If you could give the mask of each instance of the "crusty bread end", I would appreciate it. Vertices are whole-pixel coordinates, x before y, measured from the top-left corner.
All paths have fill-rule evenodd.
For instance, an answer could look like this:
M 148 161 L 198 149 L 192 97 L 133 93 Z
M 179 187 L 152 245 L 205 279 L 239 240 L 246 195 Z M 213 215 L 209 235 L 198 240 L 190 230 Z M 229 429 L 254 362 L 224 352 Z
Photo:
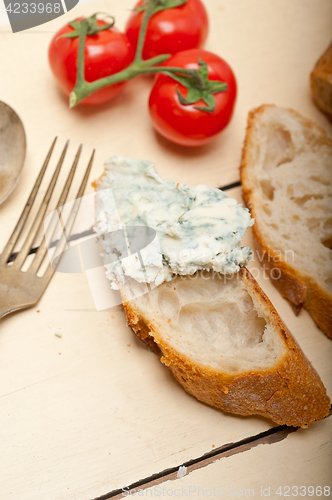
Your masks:
M 249 113 L 246 137 L 243 149 L 240 171 L 244 199 L 255 221 L 253 231 L 263 265 L 269 269 L 272 281 L 284 297 L 290 301 L 297 314 L 303 306 L 308 310 L 319 327 L 328 337 L 332 339 L 332 253 L 331 248 L 332 230 L 332 143 L 325 131 L 312 121 L 306 119 L 293 110 L 280 108 L 272 105 L 263 105 Z
M 314 101 L 318 108 L 326 114 L 332 122 L 332 43 L 317 62 L 310 76 L 310 81 L 312 94 Z

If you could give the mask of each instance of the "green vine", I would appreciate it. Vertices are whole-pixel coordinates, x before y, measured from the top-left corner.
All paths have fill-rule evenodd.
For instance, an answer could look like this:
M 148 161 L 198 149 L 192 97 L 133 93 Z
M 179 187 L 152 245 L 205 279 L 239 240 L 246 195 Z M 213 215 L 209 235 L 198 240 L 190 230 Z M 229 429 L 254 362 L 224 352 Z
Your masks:
M 84 75 L 84 50 L 86 37 L 95 35 L 100 31 L 113 27 L 114 21 L 113 17 L 111 23 L 101 26 L 97 24 L 97 13 L 93 14 L 90 18 L 70 23 L 74 30 L 62 36 L 70 38 L 79 37 L 79 42 L 76 85 L 70 95 L 69 102 L 70 109 L 87 97 L 102 88 L 132 79 L 143 74 L 163 73 L 174 79 L 188 90 L 186 97 L 181 94 L 177 87 L 177 94 L 182 105 L 192 105 L 202 99 L 206 105 L 196 108 L 205 112 L 213 112 L 216 104 L 214 94 L 227 90 L 227 83 L 208 80 L 208 69 L 206 63 L 199 59 L 199 70 L 159 66 L 165 61 L 170 58 L 171 54 L 163 54 L 146 60 L 142 58 L 143 49 L 148 23 L 151 17 L 159 11 L 171 8 L 175 8 L 185 4 L 187 0 L 147 0 L 139 9 L 145 12 L 140 30 L 138 42 L 134 60 L 128 67 L 119 72 L 92 82 L 86 82 Z

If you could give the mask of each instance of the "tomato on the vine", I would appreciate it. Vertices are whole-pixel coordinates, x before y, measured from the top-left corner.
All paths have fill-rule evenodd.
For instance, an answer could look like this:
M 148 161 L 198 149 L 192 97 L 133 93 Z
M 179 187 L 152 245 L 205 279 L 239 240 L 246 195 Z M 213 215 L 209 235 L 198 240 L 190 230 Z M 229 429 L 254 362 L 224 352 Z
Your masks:
M 85 77 L 86 81 L 91 82 L 118 72 L 124 69 L 133 61 L 134 55 L 134 50 L 126 35 L 112 27 L 108 29 L 86 37 L 84 53 L 85 59 Z M 76 81 L 79 38 L 70 38 L 61 36 L 74 31 L 74 28 L 68 24 L 58 31 L 52 39 L 49 49 L 49 60 L 52 71 L 61 88 L 62 88 L 68 96 L 75 86 Z M 101 89 L 83 100 L 81 104 L 100 104 L 112 99 L 120 93 L 125 83 L 121 82 Z M 102 26 L 108 24 L 102 20 L 97 21 L 98 26 Z
M 203 46 L 208 33 L 208 17 L 204 6 L 201 0 L 188 0 L 185 4 L 177 7 L 160 11 L 153 15 L 149 21 L 146 34 L 143 51 L 143 58 L 147 59 L 162 54 L 173 54 L 182 51 Z M 125 32 L 133 46 L 137 46 L 139 32 L 145 12 L 134 11 L 131 15 L 127 22 Z M 143 6 L 144 0 L 141 0 L 136 4 L 135 8 Z
M 199 49 L 193 49 L 176 54 L 165 62 L 162 66 L 174 66 L 189 69 L 199 69 L 199 60 L 206 62 L 208 73 L 208 79 L 220 81 L 227 83 L 227 90 L 222 92 L 214 93 L 215 108 L 211 113 L 197 108 L 206 106 L 202 99 L 192 104 L 185 105 L 181 103 L 178 93 L 185 99 L 187 95 L 187 89 L 169 76 L 162 74 L 158 74 L 155 79 L 149 100 L 149 111 L 155 129 L 163 136 L 173 142 L 186 146 L 199 146 L 209 142 L 226 127 L 232 116 L 237 91 L 236 80 L 232 70 L 226 61 L 213 53 Z

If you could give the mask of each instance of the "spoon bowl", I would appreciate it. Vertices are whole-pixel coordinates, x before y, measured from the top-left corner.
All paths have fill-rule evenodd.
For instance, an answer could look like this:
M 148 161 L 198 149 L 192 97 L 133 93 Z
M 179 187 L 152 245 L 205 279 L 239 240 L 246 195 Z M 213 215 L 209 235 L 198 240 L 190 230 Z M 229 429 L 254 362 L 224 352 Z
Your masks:
M 0 101 L 0 205 L 6 200 L 17 184 L 21 174 L 23 167 L 26 151 L 26 137 L 23 125 L 19 117 L 11 107 Z

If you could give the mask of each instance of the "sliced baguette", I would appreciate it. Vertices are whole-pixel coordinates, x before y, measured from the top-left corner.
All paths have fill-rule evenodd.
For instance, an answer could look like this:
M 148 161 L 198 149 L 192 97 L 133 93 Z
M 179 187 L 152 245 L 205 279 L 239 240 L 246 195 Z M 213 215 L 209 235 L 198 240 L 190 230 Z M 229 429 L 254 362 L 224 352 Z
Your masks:
M 264 105 L 249 113 L 247 130 L 240 170 L 244 198 L 255 220 L 253 231 L 264 266 L 270 269 L 270 277 L 283 296 L 290 301 L 297 314 L 303 306 L 308 310 L 319 327 L 331 339 L 332 337 L 332 143 L 325 131 L 293 110 L 280 108 L 272 105 Z
M 279 424 L 294 426 L 305 426 L 329 414 L 330 402 L 323 384 L 315 370 L 305 356 L 267 297 L 247 269 L 243 269 L 232 277 L 210 272 L 199 272 L 191 277 L 178 276 L 171 281 L 160 285 L 144 295 L 128 302 L 126 289 L 121 290 L 128 323 L 139 338 L 161 356 L 161 360 L 172 372 L 174 376 L 187 392 L 203 402 L 226 411 L 242 415 L 258 414 L 271 419 Z

